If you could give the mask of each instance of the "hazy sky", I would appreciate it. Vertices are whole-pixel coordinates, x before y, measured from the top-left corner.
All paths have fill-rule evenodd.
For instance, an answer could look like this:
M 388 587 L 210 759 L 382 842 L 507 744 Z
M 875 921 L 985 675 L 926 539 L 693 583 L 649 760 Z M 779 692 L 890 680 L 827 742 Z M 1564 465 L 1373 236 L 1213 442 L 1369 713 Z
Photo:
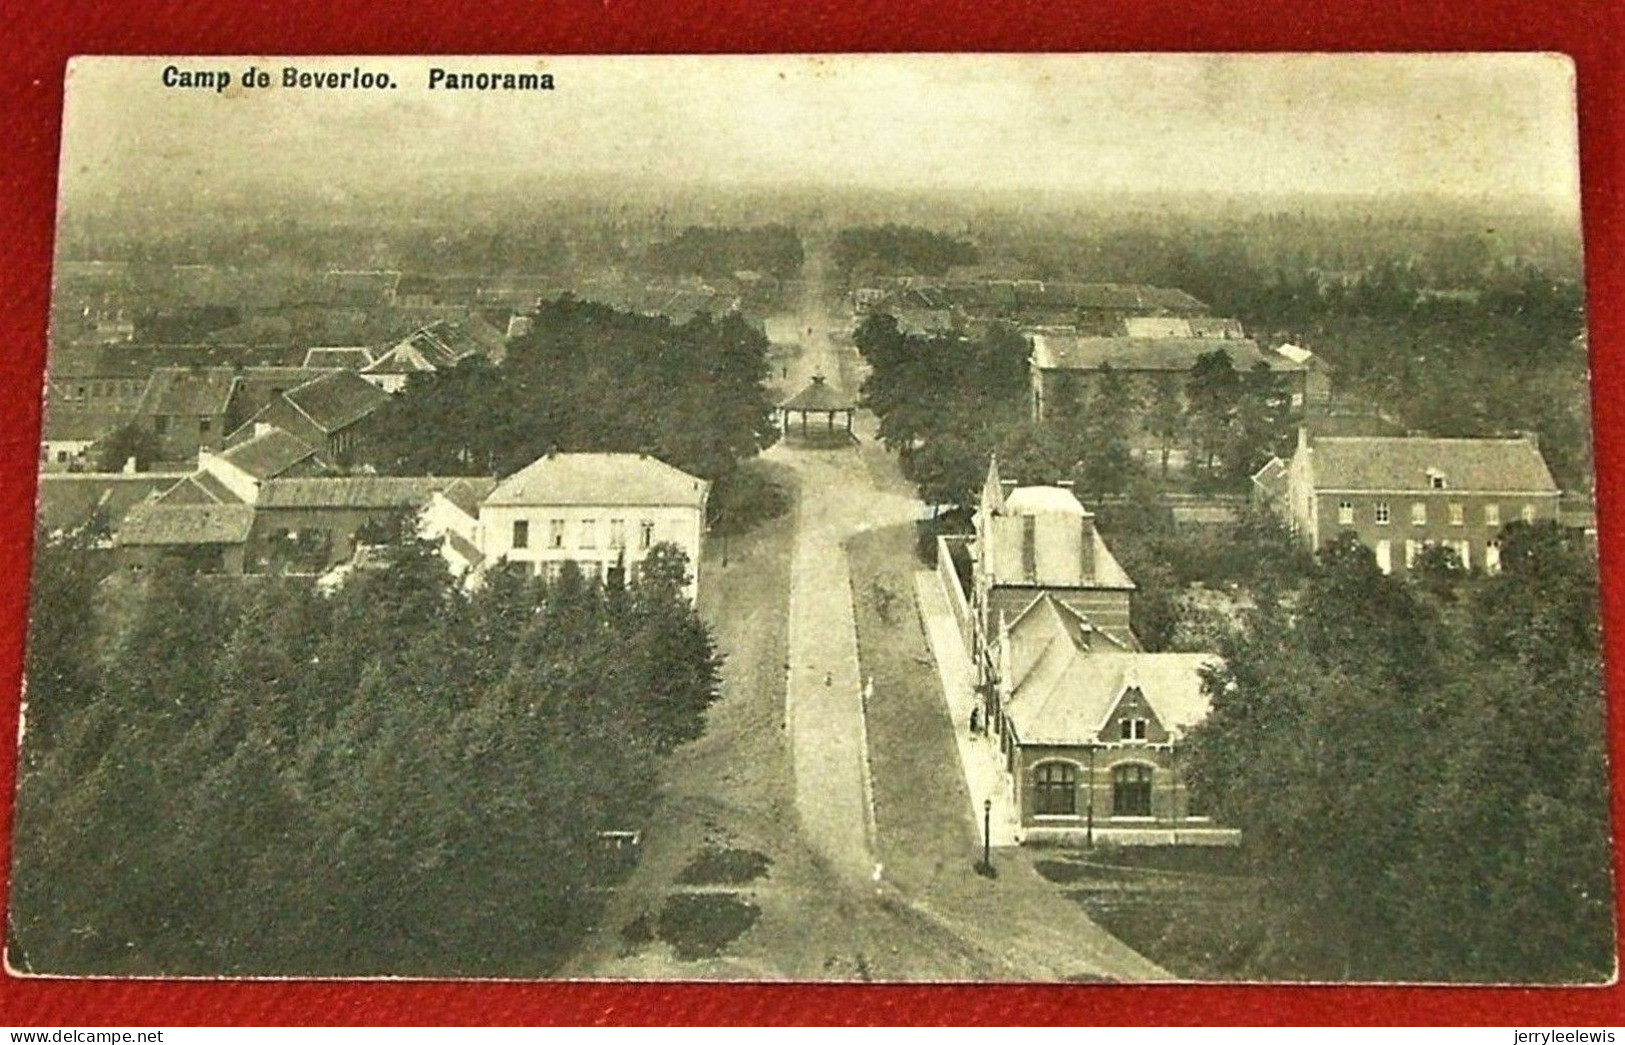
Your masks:
M 172 63 L 184 69 L 304 68 L 386 70 L 401 83 L 392 91 L 186 90 L 162 86 L 162 59 L 78 59 L 70 70 L 63 159 L 65 193 L 161 189 L 191 193 L 281 185 L 368 193 L 471 171 L 520 171 L 565 177 L 667 179 L 718 185 L 788 182 L 846 187 L 1175 192 L 1342 193 L 1423 191 L 1465 196 L 1523 194 L 1577 207 L 1576 130 L 1571 66 L 1557 56 L 899 56 L 480 59 L 186 59 Z M 427 69 L 436 66 L 458 70 L 551 71 L 555 91 L 500 93 L 429 91 Z

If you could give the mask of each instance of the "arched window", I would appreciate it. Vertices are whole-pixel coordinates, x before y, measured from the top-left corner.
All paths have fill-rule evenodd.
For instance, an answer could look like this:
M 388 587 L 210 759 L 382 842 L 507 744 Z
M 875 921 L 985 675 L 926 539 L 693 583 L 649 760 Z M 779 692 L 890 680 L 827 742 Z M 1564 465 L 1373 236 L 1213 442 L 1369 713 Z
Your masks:
M 1076 815 L 1076 767 L 1068 763 L 1050 762 L 1037 765 L 1034 770 L 1034 811 L 1036 815 Z
M 1130 763 L 1116 766 L 1112 771 L 1113 791 L 1112 815 L 1146 817 L 1151 815 L 1151 792 L 1152 768 L 1147 765 Z

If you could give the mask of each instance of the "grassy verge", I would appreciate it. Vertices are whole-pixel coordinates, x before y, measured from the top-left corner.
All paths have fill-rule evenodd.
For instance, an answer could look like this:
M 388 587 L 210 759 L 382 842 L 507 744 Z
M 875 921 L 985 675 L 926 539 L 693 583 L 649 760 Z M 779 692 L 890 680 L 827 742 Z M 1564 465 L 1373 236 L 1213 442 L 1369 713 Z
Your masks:
M 892 879 L 924 887 L 946 867 L 970 866 L 977 854 L 978 837 L 933 661 L 916 611 L 912 574 L 916 568 L 914 527 L 906 525 L 876 530 L 856 537 L 847 543 L 861 671 L 874 681 L 867 722 L 880 854 Z
M 1064 887 L 1066 895 L 1112 935 L 1180 977 L 1197 980 L 1252 979 L 1260 975 L 1256 962 L 1264 938 L 1261 886 L 1257 879 L 1241 874 L 1238 850 L 1191 847 L 1099 849 L 1087 855 L 1062 851 L 1033 861 L 1042 876 Z

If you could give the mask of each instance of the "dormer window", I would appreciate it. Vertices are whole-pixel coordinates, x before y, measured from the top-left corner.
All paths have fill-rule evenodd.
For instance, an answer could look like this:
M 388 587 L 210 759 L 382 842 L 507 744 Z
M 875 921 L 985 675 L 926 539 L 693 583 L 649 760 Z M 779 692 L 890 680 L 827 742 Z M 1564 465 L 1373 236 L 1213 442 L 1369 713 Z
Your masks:
M 1429 469 L 1427 473 L 1430 488 L 1434 490 L 1444 490 L 1446 487 L 1446 480 L 1443 473 L 1435 469 Z

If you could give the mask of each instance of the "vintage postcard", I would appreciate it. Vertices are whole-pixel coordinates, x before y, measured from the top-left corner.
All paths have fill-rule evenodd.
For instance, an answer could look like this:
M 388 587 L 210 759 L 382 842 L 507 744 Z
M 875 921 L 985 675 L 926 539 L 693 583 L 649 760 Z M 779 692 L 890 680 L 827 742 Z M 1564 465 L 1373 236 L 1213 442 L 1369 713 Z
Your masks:
M 849 981 L 1322 981 L 1592 984 L 1615 977 L 1615 925 L 1573 66 L 1553 55 L 1134 55 L 83 58 L 69 65 L 6 961 L 22 976 L 435 977 Z

